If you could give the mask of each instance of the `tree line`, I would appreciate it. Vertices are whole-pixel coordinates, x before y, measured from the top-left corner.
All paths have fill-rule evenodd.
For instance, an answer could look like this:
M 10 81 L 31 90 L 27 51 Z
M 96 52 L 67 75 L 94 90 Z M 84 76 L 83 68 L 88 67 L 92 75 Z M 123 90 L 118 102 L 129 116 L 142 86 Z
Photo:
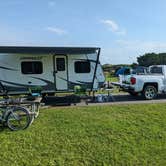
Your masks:
M 153 53 L 148 53 L 146 54 L 145 54 L 141 56 L 137 57 L 137 59 L 138 65 L 147 67 L 151 65 L 166 65 L 166 53 L 157 53 L 159 54 Z
M 147 67 L 153 65 L 166 65 L 166 53 L 147 53 L 138 57 L 137 58 L 137 63 L 129 64 L 120 64 L 116 65 L 106 64 L 102 65 L 104 72 L 108 72 L 112 75 L 119 69 L 123 67 L 129 67 L 134 68 L 138 66 L 142 66 Z

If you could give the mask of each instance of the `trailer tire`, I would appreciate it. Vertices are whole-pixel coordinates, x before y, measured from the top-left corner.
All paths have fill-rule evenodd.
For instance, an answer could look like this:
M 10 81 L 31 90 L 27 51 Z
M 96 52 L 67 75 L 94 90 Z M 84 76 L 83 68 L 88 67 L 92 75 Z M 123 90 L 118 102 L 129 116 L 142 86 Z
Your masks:
M 157 96 L 157 90 L 155 86 L 151 85 L 146 85 L 148 86 L 145 86 L 143 91 L 143 95 L 145 99 L 150 100 L 155 99 Z

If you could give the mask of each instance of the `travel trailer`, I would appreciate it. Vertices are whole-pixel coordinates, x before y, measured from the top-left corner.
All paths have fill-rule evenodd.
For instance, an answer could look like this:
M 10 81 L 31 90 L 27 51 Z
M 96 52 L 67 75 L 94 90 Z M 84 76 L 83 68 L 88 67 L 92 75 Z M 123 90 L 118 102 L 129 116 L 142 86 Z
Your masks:
M 104 83 L 105 79 L 99 60 L 100 48 L 91 47 L 31 47 L 9 46 L 0 46 L 0 83 L 7 89 L 9 94 L 24 94 L 28 93 L 30 88 L 41 88 L 41 94 L 48 94 L 58 92 L 67 92 L 74 91 L 74 87 L 77 85 L 86 88 L 87 91 L 95 91 Z

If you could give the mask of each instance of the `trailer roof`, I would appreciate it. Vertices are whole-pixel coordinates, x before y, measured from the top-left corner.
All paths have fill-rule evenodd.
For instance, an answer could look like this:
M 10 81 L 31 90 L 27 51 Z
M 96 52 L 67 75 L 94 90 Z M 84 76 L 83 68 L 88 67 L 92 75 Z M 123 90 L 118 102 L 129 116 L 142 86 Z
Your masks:
M 48 47 L 36 46 L 38 47 L 34 46 L 0 46 L 0 53 L 23 53 L 27 54 L 25 53 L 40 54 L 51 54 L 49 53 L 54 54 L 87 54 L 94 53 L 101 48 L 95 47 Z

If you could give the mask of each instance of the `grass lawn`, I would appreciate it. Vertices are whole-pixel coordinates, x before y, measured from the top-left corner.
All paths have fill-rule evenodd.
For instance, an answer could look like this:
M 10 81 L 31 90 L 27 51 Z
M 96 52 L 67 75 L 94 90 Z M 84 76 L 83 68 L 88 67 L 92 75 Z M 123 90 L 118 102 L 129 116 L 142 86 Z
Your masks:
M 104 73 L 105 77 L 105 81 L 110 83 L 113 82 L 119 82 L 118 77 L 116 77 L 110 76 L 110 73 L 106 72 Z M 119 93 L 119 88 L 114 86 L 114 91 L 113 89 L 112 93 Z M 108 92 L 103 92 L 106 93 Z M 100 93 L 100 92 L 99 91 L 99 93 Z
M 145 105 L 141 104 L 139 105 L 133 105 L 89 107 L 81 107 L 55 108 L 46 110 L 42 110 L 39 116 L 30 128 L 24 131 L 12 132 L 7 129 L 2 130 L 0 134 L 0 166 L 37 166 L 72 165 L 76 166 L 87 165 L 101 165 L 105 166 L 110 165 L 166 165 L 166 104 L 147 104 Z
M 104 72 L 105 77 L 106 81 L 114 82 L 118 82 L 118 77 L 111 76 L 109 72 Z

